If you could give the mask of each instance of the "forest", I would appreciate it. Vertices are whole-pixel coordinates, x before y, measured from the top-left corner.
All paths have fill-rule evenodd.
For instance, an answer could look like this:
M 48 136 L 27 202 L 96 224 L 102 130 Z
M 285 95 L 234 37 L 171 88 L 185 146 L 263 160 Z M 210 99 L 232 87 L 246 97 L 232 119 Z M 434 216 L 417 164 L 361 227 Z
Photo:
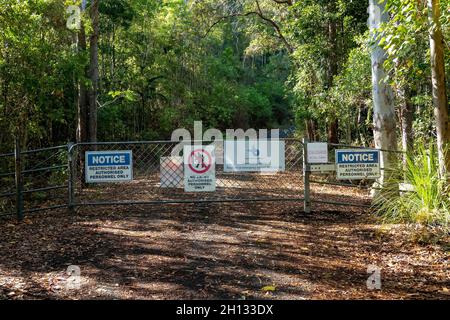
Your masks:
M 166 140 L 176 128 L 193 128 L 194 121 L 203 121 L 205 128 L 284 129 L 298 137 L 306 137 L 311 141 L 354 144 L 407 152 L 433 148 L 440 178 L 450 171 L 450 155 L 447 150 L 450 139 L 448 91 L 450 10 L 448 1 L 387 0 L 383 1 L 295 0 L 191 0 L 101 0 L 85 1 L 37 0 L 23 1 L 1 0 L 0 29 L 0 152 L 11 152 L 16 136 L 26 148 L 50 146 L 70 142 Z M 386 167 L 395 167 L 396 159 L 386 153 L 383 158 Z
M 426 1 L 402 0 L 383 1 L 377 8 L 382 24 L 375 36 L 369 30 L 370 22 L 367 1 L 359 0 L 350 1 L 328 0 L 313 1 L 241 0 L 234 1 L 130 0 L 73 1 L 41 0 L 19 1 L 1 0 L 0 95 L 1 150 L 11 150 L 13 135 L 18 135 L 28 147 L 44 146 L 72 141 L 108 141 L 165 139 L 176 128 L 184 127 L 191 128 L 194 120 L 202 120 L 206 126 L 218 128 L 295 128 L 297 135 L 302 136 L 306 133 L 310 140 L 353 143 L 374 144 L 374 113 L 372 89 L 371 55 L 375 40 L 386 54 L 381 58 L 385 75 L 380 75 L 389 93 L 389 107 L 395 114 L 390 120 L 395 127 L 396 145 L 405 150 L 411 145 L 423 142 L 427 143 L 437 136 L 434 114 L 432 72 L 440 72 L 434 78 L 445 77 L 449 70 L 449 31 L 450 26 L 448 1 L 432 1 L 434 15 L 431 19 Z M 434 70 L 430 59 L 430 29 L 436 25 L 439 36 Z M 449 88 L 445 83 L 439 83 L 442 96 L 446 95 Z M 448 112 L 448 101 L 444 96 L 439 102 Z M 70 9 L 75 5 L 84 8 L 79 12 Z

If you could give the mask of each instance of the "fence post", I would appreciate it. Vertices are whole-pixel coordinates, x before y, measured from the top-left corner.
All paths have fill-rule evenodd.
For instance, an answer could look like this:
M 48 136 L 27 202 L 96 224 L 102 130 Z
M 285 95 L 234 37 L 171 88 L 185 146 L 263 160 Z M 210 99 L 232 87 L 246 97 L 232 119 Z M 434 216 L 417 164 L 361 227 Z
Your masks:
M 69 211 L 73 212 L 74 208 L 75 199 L 74 180 L 75 176 L 74 171 L 75 169 L 73 151 L 74 153 L 74 144 L 69 142 L 68 147 L 68 199 L 68 207 Z
M 15 175 L 16 197 L 16 206 L 17 218 L 19 221 L 23 220 L 24 216 L 23 190 L 22 167 L 20 144 L 20 140 L 19 136 L 16 136 L 15 141 Z
M 307 146 L 309 141 L 306 137 L 303 140 L 303 163 L 304 195 L 304 209 L 305 213 L 311 213 L 311 208 L 310 189 L 310 165 L 308 164 L 307 157 Z

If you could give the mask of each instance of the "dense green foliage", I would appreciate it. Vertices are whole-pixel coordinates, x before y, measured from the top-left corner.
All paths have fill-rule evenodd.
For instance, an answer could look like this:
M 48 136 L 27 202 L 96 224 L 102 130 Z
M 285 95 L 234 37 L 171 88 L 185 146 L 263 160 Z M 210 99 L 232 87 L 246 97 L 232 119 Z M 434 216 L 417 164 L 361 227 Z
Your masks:
M 278 50 L 249 56 L 246 52 L 251 40 L 243 30 L 235 27 L 238 18 L 225 21 L 207 34 L 200 28 L 196 9 L 185 5 L 183 1 L 129 1 L 103 0 L 100 7 L 101 19 L 99 47 L 100 91 L 98 99 L 99 111 L 99 140 L 154 139 L 170 138 L 171 131 L 179 127 L 192 127 L 193 120 L 203 120 L 205 125 L 221 129 L 233 127 L 272 128 L 289 125 L 292 119 L 289 94 L 284 85 L 290 73 L 290 63 L 285 52 Z M 73 2 L 34 0 L 22 2 L 1 0 L 0 32 L 0 114 L 1 144 L 7 149 L 11 149 L 12 135 L 20 129 L 26 133 L 24 139 L 29 146 L 34 146 L 75 140 L 77 82 L 84 81 L 89 84 L 83 73 L 89 58 L 86 53 L 77 51 L 74 41 L 77 32 L 67 30 L 65 6 Z M 85 14 L 83 18 L 89 33 L 89 19 Z
M 397 92 L 402 91 L 406 93 L 406 99 L 409 99 L 414 106 L 414 126 L 415 140 L 418 146 L 424 143 L 432 143 L 434 132 L 432 117 L 432 96 L 430 78 L 431 72 L 430 68 L 429 31 L 430 27 L 427 20 L 428 16 L 427 2 L 411 0 L 388 0 L 388 9 L 392 17 L 390 23 L 384 26 L 381 41 L 389 56 L 386 66 L 390 74 L 390 78 L 386 80 L 391 82 Z M 450 73 L 450 48 L 448 44 L 450 40 L 450 13 L 448 1 L 441 1 L 442 13 L 441 21 L 445 40 L 445 52 L 446 74 Z M 402 98 L 397 95 L 397 104 L 402 104 Z M 446 88 L 450 88 L 448 82 Z
M 74 84 L 77 80 L 86 59 L 75 54 L 70 42 L 71 36 L 65 25 L 63 3 L 43 1 L 13 1 L 1 0 L 0 5 L 2 9 L 0 16 L 0 136 L 0 146 L 8 143 L 10 151 L 12 135 L 21 127 L 27 141 L 32 145 L 46 144 L 58 141 L 66 141 L 74 131 L 76 110 L 74 106 L 76 91 Z
M 168 4 L 162 4 L 155 7 L 149 17 L 149 12 L 140 10 L 136 6 L 131 9 L 135 14 L 132 26 L 119 28 L 114 35 L 104 34 L 101 47 L 105 51 L 102 56 L 104 92 L 102 99 L 103 103 L 109 103 L 113 97 L 120 98 L 100 110 L 100 139 L 154 139 L 167 138 L 174 129 L 180 127 L 192 127 L 193 120 L 203 120 L 205 125 L 221 129 L 235 126 L 246 127 L 277 127 L 289 121 L 289 103 L 285 96 L 284 85 L 289 70 L 283 54 L 269 54 L 247 60 L 244 52 L 248 44 L 248 40 L 242 32 L 233 30 L 231 22 L 225 24 L 206 37 L 196 31 L 191 11 L 180 1 L 175 1 Z M 105 17 L 105 24 L 114 25 L 114 21 Z
M 101 0 L 100 7 L 99 71 L 100 75 L 98 140 L 151 139 L 169 138 L 172 131 L 179 127 L 192 127 L 193 120 L 203 120 L 206 126 L 222 129 L 232 127 L 274 128 L 295 125 L 300 136 L 312 122 L 315 139 L 326 140 L 332 122 L 336 122 L 337 138 L 347 142 L 372 143 L 371 118 L 371 76 L 368 42 L 366 1 L 303 0 L 277 3 L 273 0 L 201 1 Z M 90 84 L 84 72 L 89 63 L 88 53 L 76 49 L 76 31 L 66 29 L 67 6 L 82 1 L 42 0 L 19 1 L 1 0 L 0 29 L 0 143 L 2 150 L 11 149 L 12 136 L 19 131 L 23 132 L 23 140 L 30 146 L 46 145 L 75 139 L 78 83 Z M 382 41 L 389 53 L 390 80 L 398 91 L 403 90 L 415 108 L 414 131 L 419 140 L 429 141 L 433 135 L 428 39 L 425 7 L 418 7 L 413 0 L 390 0 L 389 9 L 393 17 L 392 24 L 385 27 Z M 449 11 L 444 9 L 442 20 L 445 36 L 449 36 Z M 84 11 L 83 18 L 88 35 L 91 31 L 89 15 Z M 397 97 L 398 106 L 402 105 L 402 97 Z M 447 70 L 450 63 L 446 53 Z

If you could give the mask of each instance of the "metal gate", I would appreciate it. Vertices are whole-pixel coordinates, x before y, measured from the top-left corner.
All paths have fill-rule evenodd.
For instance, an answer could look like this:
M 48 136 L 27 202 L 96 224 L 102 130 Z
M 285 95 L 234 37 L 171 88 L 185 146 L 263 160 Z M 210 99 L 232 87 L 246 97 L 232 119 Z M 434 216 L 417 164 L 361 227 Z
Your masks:
M 20 221 L 25 215 L 52 209 L 66 208 L 69 190 L 69 181 L 68 174 L 69 170 L 68 155 L 68 145 L 32 150 L 21 150 L 18 139 L 16 138 L 15 151 L 7 154 L 0 154 L 0 217 L 5 217 L 16 215 Z
M 225 172 L 223 165 L 216 165 L 216 191 L 207 193 L 186 193 L 182 185 L 169 188 L 162 187 L 160 181 L 161 164 L 165 157 L 171 157 L 173 148 L 180 142 L 166 141 L 117 142 L 80 143 L 26 151 L 21 150 L 17 140 L 15 152 L 0 155 L 0 217 L 16 215 L 19 220 L 27 214 L 61 208 L 73 209 L 84 206 L 132 205 L 170 203 L 242 202 L 249 201 L 303 201 L 305 212 L 310 212 L 313 204 L 326 204 L 344 206 L 370 207 L 369 192 L 374 181 L 338 181 L 334 172 L 329 172 L 325 175 L 311 172 L 311 166 L 306 162 L 307 142 L 296 139 L 283 139 L 285 146 L 285 170 L 275 173 L 241 172 Z M 119 151 L 129 150 L 133 152 L 133 180 L 125 183 L 87 184 L 84 180 L 84 156 L 87 151 Z M 329 159 L 333 164 L 335 148 L 368 148 L 356 146 L 329 144 Z M 355 201 L 350 191 L 355 189 L 366 191 L 368 196 L 361 201 Z M 332 187 L 324 193 L 320 187 Z M 205 140 L 201 145 L 210 145 Z
M 219 202 L 246 201 L 270 201 L 303 200 L 303 166 L 302 162 L 303 146 L 301 141 L 294 139 L 285 139 L 285 171 L 269 174 L 246 172 L 230 173 L 224 171 L 223 165 L 216 164 L 216 191 L 209 193 L 185 193 L 182 186 L 174 188 L 163 188 L 160 183 L 160 166 L 165 157 L 170 157 L 173 149 L 180 142 L 166 141 L 154 141 L 132 142 L 85 143 L 74 145 L 70 148 L 70 156 L 73 169 L 71 173 L 73 189 L 69 202 L 71 207 L 86 206 L 142 204 L 175 203 Z M 133 154 L 133 181 L 123 183 L 95 184 L 84 184 L 84 156 L 86 151 L 116 151 L 118 150 L 131 150 Z M 212 142 L 201 142 L 205 146 Z M 216 150 L 216 152 L 223 152 L 223 150 Z

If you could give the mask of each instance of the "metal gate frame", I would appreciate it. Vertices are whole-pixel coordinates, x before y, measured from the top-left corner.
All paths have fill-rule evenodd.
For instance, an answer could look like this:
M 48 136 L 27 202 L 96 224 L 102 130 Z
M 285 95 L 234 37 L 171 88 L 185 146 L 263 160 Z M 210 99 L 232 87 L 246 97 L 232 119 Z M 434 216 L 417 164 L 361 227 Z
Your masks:
M 67 195 L 57 197 L 51 194 L 59 190 L 63 190 L 65 194 L 70 190 L 69 179 L 64 178 L 64 170 L 68 170 L 70 166 L 66 160 L 62 160 L 58 161 L 58 156 L 66 157 L 65 155 L 68 151 L 68 146 L 66 145 L 30 150 L 21 150 L 20 142 L 18 138 L 15 139 L 15 149 L 13 153 L 4 154 L 0 154 L 0 159 L 6 159 L 10 158 L 14 163 L 14 171 L 0 173 L 0 179 L 2 179 L 14 177 L 14 185 L 1 184 L 8 187 L 7 191 L 0 194 L 0 199 L 11 199 L 11 206 L 14 202 L 15 211 L 0 212 L 0 217 L 17 215 L 16 216 L 19 221 L 24 219 L 25 215 L 38 212 L 55 209 L 67 208 Z M 25 197 L 27 196 L 31 199 L 35 195 L 48 194 L 47 200 L 52 201 L 56 199 L 63 199 L 63 204 L 54 204 L 46 206 L 34 205 L 32 200 L 26 201 Z M 64 183 L 54 183 L 48 182 L 48 176 L 56 173 L 60 173 Z M 45 185 L 40 185 L 36 183 L 26 181 L 29 180 L 33 181 L 34 178 L 40 178 L 38 182 L 45 181 Z M 52 154 L 48 157 L 43 153 L 50 153 Z M 40 154 L 44 154 L 44 157 L 39 157 Z M 35 161 L 26 161 L 30 158 Z M 27 163 L 32 162 L 32 166 Z M 26 207 L 29 202 L 30 207 Z
M 312 178 L 313 173 L 311 170 L 311 165 L 307 161 L 307 145 L 310 141 L 307 139 L 303 139 L 304 151 L 304 166 L 305 188 L 305 196 L 304 209 L 306 213 L 311 213 L 311 205 L 314 203 L 335 205 L 338 206 L 347 206 L 373 209 L 373 205 L 369 205 L 354 203 L 334 201 L 315 199 L 311 199 L 310 191 L 311 189 L 311 184 L 322 185 L 341 186 L 339 187 L 356 188 L 362 190 L 382 190 L 382 188 L 375 186 L 376 180 L 362 180 L 357 184 L 343 183 L 336 179 L 336 182 L 320 181 Z M 382 153 L 392 153 L 396 155 L 405 155 L 407 152 L 395 150 L 390 150 L 360 146 L 356 146 L 348 144 L 344 144 L 328 143 L 328 147 L 332 150 L 341 148 L 360 149 L 378 151 Z M 373 182 L 370 186 L 364 185 L 371 181 Z M 390 168 L 380 168 L 381 172 Z M 330 153 L 335 157 L 334 156 L 334 152 Z
M 304 201 L 304 197 L 297 196 L 285 197 L 269 197 L 265 196 L 255 197 L 218 197 L 212 196 L 208 198 L 202 198 L 191 193 L 186 193 L 184 197 L 168 199 L 145 200 L 113 201 L 86 201 L 80 200 L 79 191 L 82 178 L 78 176 L 84 169 L 79 167 L 79 163 L 83 156 L 85 151 L 99 151 L 121 146 L 113 150 L 123 150 L 145 148 L 150 148 L 150 152 L 154 151 L 163 153 L 171 150 L 170 145 L 176 146 L 181 141 L 126 141 L 124 142 L 103 142 L 70 144 L 69 149 L 70 176 L 69 187 L 68 208 L 72 209 L 87 206 L 133 205 L 169 204 L 212 203 L 245 202 L 278 201 L 293 201 L 300 202 Z M 304 149 L 303 143 L 298 139 L 279 139 L 290 144 L 297 144 L 297 154 L 292 155 L 286 150 L 286 156 L 295 157 L 295 161 L 291 162 L 289 168 L 291 172 L 297 172 L 299 182 L 302 182 L 302 174 L 303 164 L 301 160 Z M 195 144 L 208 145 L 215 141 L 191 141 L 184 144 Z M 157 168 L 156 172 L 159 172 L 158 164 L 153 163 L 153 169 Z M 134 164 L 134 171 L 136 175 L 136 165 Z

